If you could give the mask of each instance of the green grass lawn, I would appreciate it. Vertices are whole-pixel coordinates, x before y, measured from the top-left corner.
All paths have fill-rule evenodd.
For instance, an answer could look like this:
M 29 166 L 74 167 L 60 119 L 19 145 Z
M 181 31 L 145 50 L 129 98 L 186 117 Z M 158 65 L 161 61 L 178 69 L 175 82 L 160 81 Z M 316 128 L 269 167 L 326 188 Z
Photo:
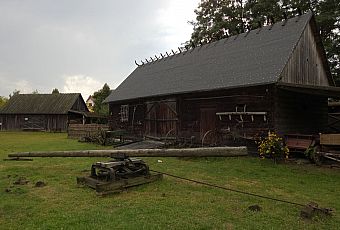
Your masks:
M 0 132 L 0 229 L 149 229 L 340 229 L 340 170 L 321 168 L 311 165 L 302 165 L 286 164 L 274 165 L 271 161 L 248 157 L 232 158 L 211 158 L 189 159 L 167 158 L 143 158 L 154 169 L 190 178 L 214 183 L 223 186 L 301 203 L 316 202 L 321 206 L 334 208 L 337 212 L 330 218 L 316 218 L 310 221 L 302 220 L 299 216 L 300 208 L 295 206 L 229 192 L 166 177 L 154 183 L 133 188 L 123 193 L 98 198 L 93 190 L 76 186 L 76 176 L 86 174 L 92 163 L 103 158 L 37 158 L 32 161 L 2 161 L 8 153 L 22 151 L 65 150 L 101 149 L 102 147 L 67 139 L 66 134 L 18 132 Z M 26 185 L 12 185 L 19 176 L 25 176 L 30 182 Z M 255 204 L 262 206 L 262 212 L 249 212 L 248 207 Z M 33 186 L 39 180 L 46 182 L 47 186 L 39 188 Z M 157 163 L 157 159 L 161 159 L 164 163 Z M 5 192 L 8 187 L 11 191 Z

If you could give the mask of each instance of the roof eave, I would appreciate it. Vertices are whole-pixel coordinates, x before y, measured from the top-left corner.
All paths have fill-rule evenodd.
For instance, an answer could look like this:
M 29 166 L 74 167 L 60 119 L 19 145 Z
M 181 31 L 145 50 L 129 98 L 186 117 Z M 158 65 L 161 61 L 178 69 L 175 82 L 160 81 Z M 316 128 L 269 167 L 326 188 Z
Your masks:
M 206 90 L 205 90 L 185 91 L 181 92 L 165 94 L 152 95 L 144 97 L 131 98 L 119 100 L 112 100 L 105 103 L 115 103 L 113 104 L 127 102 L 129 101 L 144 100 L 151 98 L 160 97 L 179 96 L 179 95 L 195 93 L 204 93 L 222 90 L 228 90 L 240 88 L 254 87 L 258 86 L 273 85 L 277 83 L 277 81 L 269 81 L 271 82 L 261 83 L 250 84 L 244 85 L 234 86 L 224 87 Z

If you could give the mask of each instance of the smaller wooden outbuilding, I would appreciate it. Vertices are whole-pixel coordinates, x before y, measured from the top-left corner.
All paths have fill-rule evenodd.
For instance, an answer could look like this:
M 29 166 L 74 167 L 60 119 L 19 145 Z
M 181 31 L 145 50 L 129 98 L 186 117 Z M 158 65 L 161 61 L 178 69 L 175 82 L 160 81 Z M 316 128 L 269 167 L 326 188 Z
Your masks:
M 70 123 L 85 123 L 88 112 L 89 112 L 85 103 L 80 93 L 74 93 L 64 94 L 61 93 L 57 94 L 20 94 L 12 96 L 6 104 L 0 111 L 0 130 L 34 130 L 57 131 L 67 131 L 68 125 Z

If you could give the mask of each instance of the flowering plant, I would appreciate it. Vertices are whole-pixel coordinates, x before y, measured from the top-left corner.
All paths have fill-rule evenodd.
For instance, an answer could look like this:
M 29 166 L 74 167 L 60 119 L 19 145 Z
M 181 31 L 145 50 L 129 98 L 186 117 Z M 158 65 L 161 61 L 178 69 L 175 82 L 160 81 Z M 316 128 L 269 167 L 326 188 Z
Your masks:
M 258 142 L 258 152 L 261 158 L 272 158 L 276 164 L 277 159 L 288 158 L 289 152 L 289 151 L 288 147 L 284 145 L 282 138 L 278 137 L 275 133 L 268 132 L 268 137 L 267 137 L 263 139 Z

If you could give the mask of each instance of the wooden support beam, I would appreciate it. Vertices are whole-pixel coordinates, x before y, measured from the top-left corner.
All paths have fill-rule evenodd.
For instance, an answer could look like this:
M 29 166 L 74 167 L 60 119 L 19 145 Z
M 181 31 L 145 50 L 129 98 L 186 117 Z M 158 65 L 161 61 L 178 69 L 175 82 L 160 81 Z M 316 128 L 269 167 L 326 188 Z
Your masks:
M 22 152 L 9 154 L 8 157 L 114 157 L 115 155 L 124 154 L 131 157 L 224 157 L 243 156 L 247 156 L 247 149 L 244 145 L 240 147 L 216 147 L 194 148 L 172 149 L 135 149 L 127 150 L 129 149 L 119 150 L 94 150 L 72 151 L 53 151 L 45 152 L 47 151 L 37 152 Z

